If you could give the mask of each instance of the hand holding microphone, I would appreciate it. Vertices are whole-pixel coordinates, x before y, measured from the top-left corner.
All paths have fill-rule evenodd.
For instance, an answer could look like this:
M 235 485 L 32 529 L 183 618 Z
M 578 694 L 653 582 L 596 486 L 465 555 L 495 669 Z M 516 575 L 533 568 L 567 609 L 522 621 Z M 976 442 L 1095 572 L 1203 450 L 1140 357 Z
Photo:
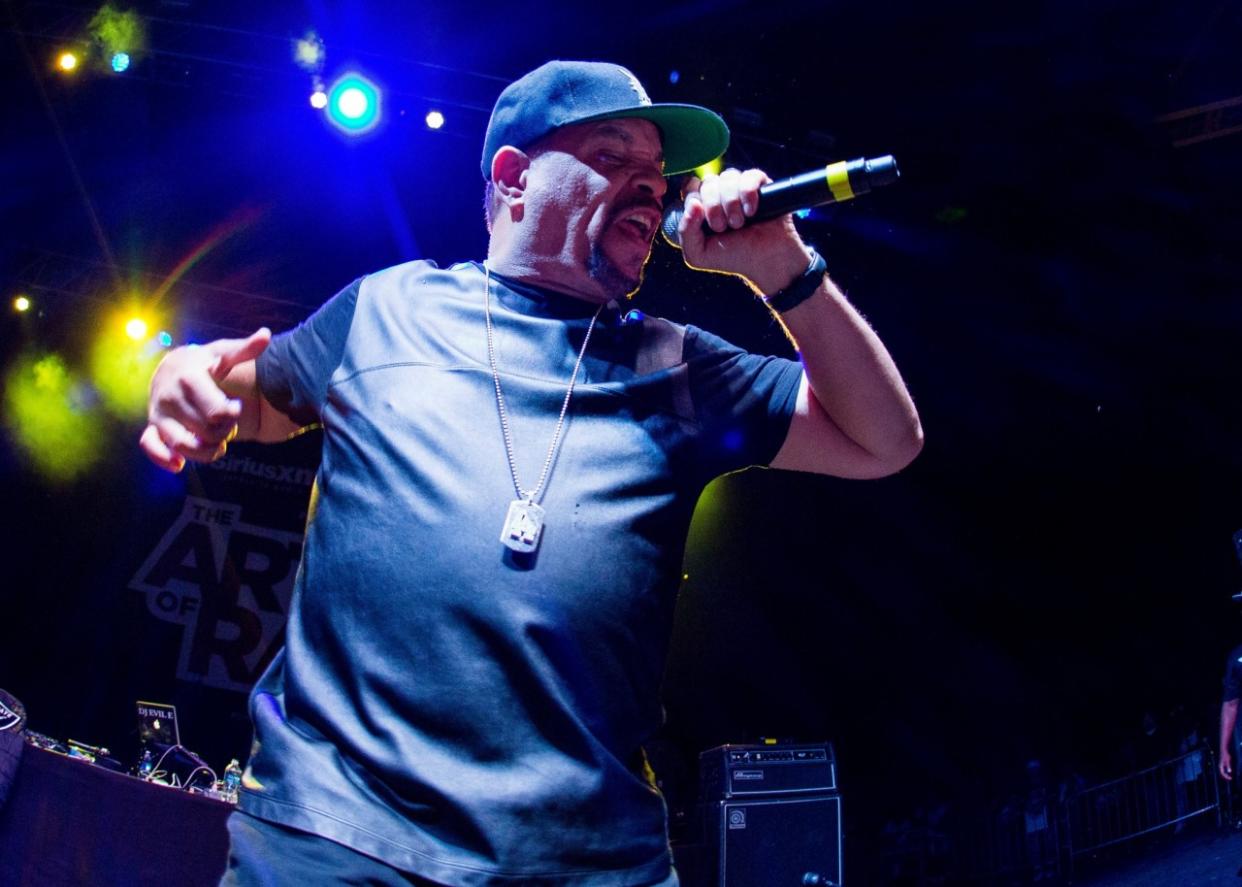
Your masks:
M 893 183 L 900 175 L 894 156 L 886 155 L 872 159 L 860 158 L 846 162 L 839 162 L 789 178 L 764 184 L 759 190 L 757 206 L 752 214 L 745 216 L 742 226 L 769 220 L 802 209 L 843 201 L 869 192 L 872 188 Z M 665 210 L 661 227 L 664 238 L 673 246 L 681 247 L 679 227 L 685 208 L 684 204 L 673 204 Z

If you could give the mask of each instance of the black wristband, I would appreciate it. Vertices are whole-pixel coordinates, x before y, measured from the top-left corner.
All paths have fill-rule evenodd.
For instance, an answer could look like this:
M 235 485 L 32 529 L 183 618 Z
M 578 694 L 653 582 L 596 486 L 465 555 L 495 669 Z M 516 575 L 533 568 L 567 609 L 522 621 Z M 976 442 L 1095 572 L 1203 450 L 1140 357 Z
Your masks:
M 805 272 L 780 291 L 764 299 L 769 308 L 779 313 L 785 313 L 810 298 L 819 288 L 827 271 L 827 263 L 813 248 L 808 248 L 811 254 L 811 260 Z

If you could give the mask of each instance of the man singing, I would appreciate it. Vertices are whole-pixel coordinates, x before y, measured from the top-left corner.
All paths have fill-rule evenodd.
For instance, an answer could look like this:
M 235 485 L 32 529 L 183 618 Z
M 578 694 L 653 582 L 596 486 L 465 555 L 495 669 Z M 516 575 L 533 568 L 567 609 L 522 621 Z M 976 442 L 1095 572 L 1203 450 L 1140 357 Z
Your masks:
M 640 746 L 660 724 L 659 688 L 688 524 L 702 487 L 721 474 L 755 464 L 862 479 L 895 473 L 916 457 L 923 439 L 915 407 L 884 346 L 829 278 L 823 260 L 802 242 L 789 216 L 743 228 L 768 177 L 754 169 L 689 180 L 680 232 L 686 262 L 693 268 L 741 276 L 763 297 L 797 344 L 802 363 L 745 353 L 703 330 L 649 317 L 634 321 L 619 306 L 640 284 L 671 175 L 685 172 L 722 154 L 729 134 L 718 115 L 697 106 L 652 104 L 633 74 L 611 63 L 549 62 L 506 88 L 492 112 L 482 158 L 490 241 L 486 260 L 447 267 L 416 260 L 363 277 L 336 295 L 302 325 L 273 339 L 268 332 L 172 351 L 153 377 L 144 452 L 168 470 L 220 457 L 231 439 L 277 442 L 309 423 L 323 423 L 323 454 L 283 650 L 254 689 L 250 709 L 257 733 L 238 812 L 230 819 L 230 884 L 649 885 L 674 885 L 662 799 L 643 777 Z

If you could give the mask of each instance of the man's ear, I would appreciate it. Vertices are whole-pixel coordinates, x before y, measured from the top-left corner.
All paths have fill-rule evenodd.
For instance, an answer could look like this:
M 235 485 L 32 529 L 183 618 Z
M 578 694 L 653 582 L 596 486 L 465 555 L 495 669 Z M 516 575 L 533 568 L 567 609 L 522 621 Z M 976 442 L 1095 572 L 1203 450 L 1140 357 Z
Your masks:
M 503 146 L 494 155 L 492 165 L 492 183 L 498 198 L 509 210 L 514 220 L 520 219 L 524 202 L 524 198 L 531 158 L 524 152 L 512 146 Z

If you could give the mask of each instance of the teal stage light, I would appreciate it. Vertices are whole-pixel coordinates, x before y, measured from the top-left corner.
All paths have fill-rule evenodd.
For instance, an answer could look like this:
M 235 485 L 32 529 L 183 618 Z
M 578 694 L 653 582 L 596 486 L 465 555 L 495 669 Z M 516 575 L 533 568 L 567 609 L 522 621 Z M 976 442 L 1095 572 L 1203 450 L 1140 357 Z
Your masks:
M 115 52 L 111 58 L 111 67 L 114 72 L 121 73 L 125 71 L 130 67 L 131 61 L 130 55 L 125 52 Z
M 338 79 L 329 90 L 327 109 L 329 121 L 340 130 L 350 135 L 360 135 L 373 129 L 379 124 L 381 116 L 381 91 L 374 83 L 357 73 L 347 73 Z

